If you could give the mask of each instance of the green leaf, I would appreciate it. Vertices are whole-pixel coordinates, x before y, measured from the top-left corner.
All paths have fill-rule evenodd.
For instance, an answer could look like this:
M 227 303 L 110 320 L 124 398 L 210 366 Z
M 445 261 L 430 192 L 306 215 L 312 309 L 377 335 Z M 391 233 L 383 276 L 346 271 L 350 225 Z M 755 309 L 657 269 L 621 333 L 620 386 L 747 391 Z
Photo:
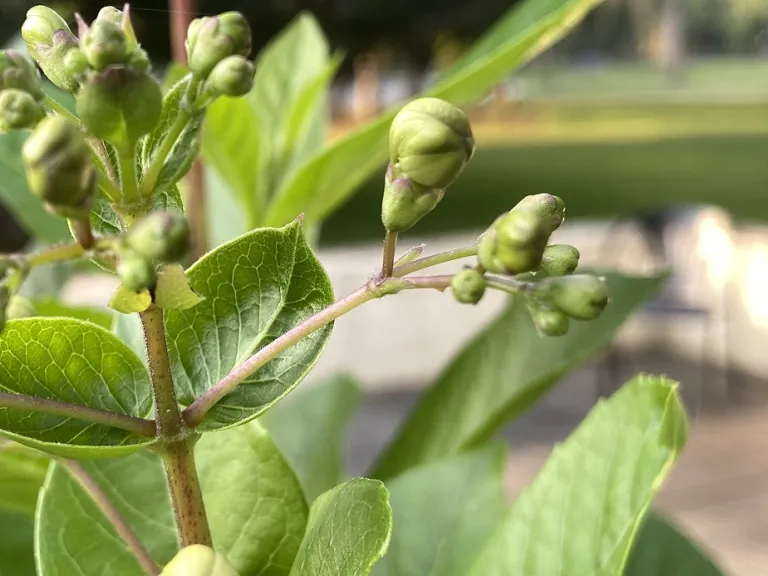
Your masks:
M 32 518 L 22 514 L 11 513 L 0 510 L 0 576 L 36 576 L 33 545 L 34 525 Z
M 142 324 L 138 314 L 126 314 L 118 312 L 114 314 L 111 329 L 114 334 L 129 347 L 144 364 L 148 365 L 147 353 Z
M 393 533 L 387 554 L 373 569 L 374 576 L 422 576 L 427 574 L 445 576 L 465 576 L 474 560 L 503 517 L 506 508 L 503 485 L 503 470 L 505 450 L 501 445 L 496 446 L 411 470 L 387 483 L 393 514 Z
M 41 453 L 16 443 L 6 440 L 0 440 L 0 510 L 6 512 L 25 513 L 33 518 L 39 490 L 42 485 L 48 469 L 49 458 Z
M 121 234 L 121 221 L 109 201 L 105 198 L 98 198 L 94 201 L 90 217 L 93 231 L 97 236 L 102 237 L 116 236 Z M 172 185 L 157 192 L 153 197 L 150 212 L 167 210 L 172 209 L 180 211 L 184 210 L 183 200 L 178 186 Z
M 299 547 L 307 517 L 307 506 L 297 479 L 263 428 L 256 422 L 229 430 L 203 436 L 195 447 L 198 470 L 215 548 L 226 556 L 241 575 L 258 574 L 278 576 L 287 574 Z M 102 576 L 105 564 L 113 574 L 140 574 L 141 569 L 112 527 L 88 497 L 61 466 L 54 465 L 46 481 L 39 504 L 36 537 L 41 576 L 76 574 L 83 576 Z M 119 510 L 157 563 L 164 566 L 177 551 L 175 523 L 160 459 L 146 450 L 124 458 L 85 461 L 84 467 Z
M 533 483 L 517 500 L 469 572 L 468 576 L 498 576 L 516 574 L 531 576 L 580 576 L 585 574 L 608 575 L 622 574 L 633 540 L 651 502 L 685 443 L 687 434 L 687 419 L 675 384 L 663 378 L 638 375 L 607 401 L 602 399 L 577 429 L 563 444 L 557 447 Z
M 166 312 L 167 337 L 179 402 L 186 407 L 249 356 L 304 320 L 330 305 L 333 300 L 331 284 L 325 272 L 307 244 L 299 221 L 280 229 L 258 229 L 210 252 L 187 271 L 193 291 L 206 299 L 189 310 L 170 310 Z M 237 387 L 211 410 L 199 430 L 209 430 L 234 425 L 255 418 L 293 389 L 314 365 L 332 329 L 326 326 L 280 354 Z
M 681 576 L 725 576 L 698 546 L 667 520 L 656 514 L 650 514 L 641 528 L 624 572 L 624 576 L 649 576 L 660 575 Z
M 182 267 L 177 264 L 169 264 L 164 267 L 159 274 L 155 291 L 155 302 L 158 307 L 166 310 L 173 309 L 186 310 L 196 305 L 204 299 L 192 290 L 188 279 Z
M 375 469 L 375 477 L 387 478 L 398 474 L 413 466 L 451 456 L 487 440 L 508 420 L 530 408 L 564 376 L 608 343 L 621 325 L 637 308 L 656 294 L 666 277 L 645 278 L 608 275 L 607 280 L 612 300 L 599 320 L 586 323 L 574 322 L 566 336 L 554 338 L 538 336 L 522 300 L 514 304 L 470 343 L 449 366 L 432 388 L 424 394 L 390 445 L 383 453 Z
M 34 238 L 50 243 L 60 242 L 69 238 L 69 234 L 65 220 L 46 211 L 39 199 L 32 195 L 28 187 L 21 156 L 22 147 L 27 136 L 27 132 L 10 132 L 0 135 L 0 199 L 19 223 Z
M 152 302 L 152 296 L 146 288 L 138 292 L 125 288 L 121 283 L 109 303 L 109 307 L 118 312 L 124 314 L 140 313 L 148 309 Z
M 528 0 L 521 5 L 516 5 L 485 35 L 470 50 L 467 56 L 453 72 L 438 82 L 427 94 L 445 99 L 454 104 L 461 105 L 480 98 L 516 69 L 559 40 L 601 0 Z M 281 185 L 266 220 L 267 225 L 283 225 L 302 211 L 309 222 L 319 222 L 351 196 L 363 182 L 372 176 L 387 160 L 389 125 L 399 107 L 386 112 L 372 123 L 357 130 L 318 153 Z
M 80 306 L 74 306 L 63 304 L 62 302 L 52 298 L 38 299 L 33 301 L 37 316 L 46 317 L 68 317 L 87 321 L 106 329 L 110 329 L 112 322 L 111 315 L 106 310 L 102 309 Z
M 263 415 L 259 421 L 267 427 L 275 442 L 291 465 L 300 480 L 308 500 L 312 501 L 321 494 L 337 485 L 341 481 L 344 460 L 342 450 L 343 434 L 359 403 L 360 393 L 358 386 L 351 377 L 345 375 L 334 377 L 314 387 L 299 392 L 285 399 Z
M 306 532 L 290 576 L 364 576 L 369 574 L 375 562 L 381 558 L 387 550 L 392 524 L 392 513 L 388 500 L 388 491 L 380 481 L 358 478 L 340 485 L 321 495 L 312 505 Z
M 9 322 L 0 337 L 0 391 L 66 402 L 138 417 L 148 417 L 152 404 L 148 374 L 141 362 L 128 347 L 106 330 L 85 321 L 63 318 L 26 318 Z M 108 426 L 85 422 L 69 417 L 52 415 L 15 408 L 0 408 L 0 433 L 16 441 L 48 452 L 71 457 L 104 457 L 128 454 L 149 443 L 150 439 Z

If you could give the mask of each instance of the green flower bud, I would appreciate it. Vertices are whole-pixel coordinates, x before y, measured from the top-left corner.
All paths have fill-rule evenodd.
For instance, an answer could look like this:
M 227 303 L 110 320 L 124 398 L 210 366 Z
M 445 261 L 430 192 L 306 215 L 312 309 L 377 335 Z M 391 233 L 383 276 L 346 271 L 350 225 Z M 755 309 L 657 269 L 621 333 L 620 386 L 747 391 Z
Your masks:
M 84 136 L 76 122 L 61 116 L 51 116 L 42 120 L 23 145 L 22 153 L 30 189 L 33 193 L 47 203 L 52 210 L 66 217 L 77 218 L 87 216 L 90 201 L 96 190 L 96 172 L 91 160 L 91 153 Z
M 534 215 L 524 211 L 513 210 L 498 218 L 487 232 L 481 237 L 478 247 L 478 259 L 482 267 L 494 273 L 509 274 L 518 274 L 534 270 L 539 267 L 548 237 L 541 225 L 540 220 Z
M 434 209 L 443 198 L 445 192 L 441 189 L 427 189 L 410 181 L 407 177 L 403 176 L 394 179 L 391 165 L 387 170 L 382 205 L 382 222 L 386 230 L 393 232 L 403 232 L 411 228 L 421 219 Z
M 125 64 L 129 58 L 128 46 L 125 35 L 119 26 L 109 21 L 96 19 L 81 38 L 82 50 L 91 65 L 95 70 L 100 71 L 111 65 Z
M 245 95 L 253 88 L 255 71 L 253 64 L 245 58 L 235 54 L 224 59 L 215 66 L 212 71 L 206 82 L 206 86 L 212 95 L 222 95 L 232 97 L 236 97 Z
M 485 292 L 486 286 L 485 280 L 482 274 L 476 270 L 472 269 L 465 269 L 455 274 L 451 280 L 451 290 L 456 300 L 461 303 L 468 304 L 477 304 L 482 298 Z
M 144 258 L 159 260 L 165 262 L 177 262 L 185 256 L 190 247 L 190 231 L 188 221 L 180 212 L 172 211 L 151 213 L 140 221 L 131 229 L 127 239 L 127 244 L 131 249 Z
M 200 78 L 207 78 L 216 65 L 229 56 L 238 55 L 246 57 L 251 53 L 251 30 L 245 17 L 240 12 L 227 12 L 214 17 L 206 17 L 193 20 L 189 27 L 186 43 L 189 67 L 193 74 Z
M 195 544 L 184 548 L 167 564 L 160 576 L 238 576 L 235 570 L 223 555 L 204 545 Z
M 32 317 L 36 315 L 37 311 L 32 301 L 26 298 L 19 296 L 11 296 L 7 309 L 6 315 L 8 319 L 14 319 Z
M 21 31 L 24 40 L 32 56 L 38 63 L 49 80 L 61 89 L 70 92 L 76 92 L 79 86 L 78 80 L 68 73 L 64 65 L 64 59 L 69 51 L 78 47 L 79 43 L 64 20 L 56 12 L 45 6 L 35 6 L 29 10 Z
M 562 199 L 556 196 L 549 194 L 538 194 L 524 197 L 512 210 L 526 211 L 530 212 L 537 216 L 542 222 L 542 226 L 548 235 L 550 235 L 559 228 L 564 219 L 565 211 L 565 205 Z
M 140 137 L 150 132 L 156 126 L 162 111 L 162 94 L 158 83 L 146 73 L 122 66 L 110 66 L 101 73 L 91 76 L 78 93 L 76 101 L 77 113 L 87 130 L 98 138 L 105 140 L 120 150 L 130 150 Z
M 41 104 L 33 98 L 32 94 L 16 89 L 7 89 L 0 92 L 0 134 L 12 130 L 16 130 L 28 128 L 33 128 L 38 122 L 44 118 L 45 112 Z
M 474 153 L 474 139 L 468 119 L 461 110 L 442 100 L 435 98 L 420 98 L 409 103 L 400 110 L 393 120 L 389 133 L 390 162 L 397 176 L 405 175 L 413 182 L 430 189 L 444 189 L 456 179 Z
M 86 56 L 79 48 L 74 48 L 68 51 L 63 61 L 64 68 L 68 74 L 74 77 L 78 77 L 84 74 L 89 69 L 90 65 Z
M 544 251 L 541 264 L 541 269 L 550 276 L 563 276 L 572 274 L 577 268 L 580 256 L 579 252 L 575 247 L 568 245 L 549 245 Z
M 123 286 L 128 290 L 136 292 L 152 287 L 158 278 L 152 261 L 142 256 L 131 250 L 123 250 L 120 255 L 120 261 L 117 267 L 117 274 L 121 278 Z
M 17 50 L 9 49 L 0 51 L 0 91 L 7 89 L 17 89 L 28 93 L 35 99 L 41 101 L 44 97 L 41 78 L 34 64 Z
M 537 331 L 542 335 L 547 336 L 560 336 L 564 335 L 568 332 L 570 323 L 568 316 L 560 310 L 546 307 L 541 307 L 530 304 L 528 308 Z
M 587 321 L 597 319 L 609 301 L 609 295 L 607 287 L 603 280 L 595 276 L 589 275 L 575 275 L 548 279 L 541 282 L 552 304 L 558 309 L 572 318 Z

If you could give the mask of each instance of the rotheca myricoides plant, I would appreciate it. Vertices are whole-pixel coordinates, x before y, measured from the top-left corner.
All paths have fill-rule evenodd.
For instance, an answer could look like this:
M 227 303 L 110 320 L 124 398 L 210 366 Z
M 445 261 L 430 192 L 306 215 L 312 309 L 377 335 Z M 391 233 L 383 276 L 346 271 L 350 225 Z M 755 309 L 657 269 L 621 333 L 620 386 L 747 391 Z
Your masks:
M 465 113 L 440 99 L 422 98 L 406 104 L 391 123 L 390 158 L 384 184 L 382 219 L 385 231 L 382 269 L 353 292 L 334 302 L 327 277 L 303 237 L 300 218 L 283 228 L 257 230 L 210 252 L 186 270 L 181 267 L 191 242 L 177 185 L 197 155 L 203 115 L 215 98 L 244 96 L 252 88 L 251 31 L 243 16 L 235 11 L 193 21 L 187 36 L 189 74 L 164 96 L 132 28 L 128 9 L 104 8 L 90 25 L 78 17 L 77 36 L 54 10 L 39 5 L 30 10 L 21 32 L 32 57 L 52 83 L 76 97 L 76 115 L 48 96 L 34 61 L 14 49 L 0 52 L 0 131 L 30 130 L 22 152 L 29 188 L 51 212 L 68 220 L 75 242 L 2 258 L 0 364 L 16 378 L 0 394 L 0 434 L 51 454 L 81 483 L 88 481 L 74 460 L 99 455 L 117 457 L 146 447 L 163 461 L 174 511 L 181 551 L 162 574 L 235 574 L 225 557 L 211 550 L 212 540 L 194 460 L 194 446 L 202 433 L 243 424 L 261 414 L 291 390 L 312 367 L 335 320 L 366 302 L 408 290 L 450 290 L 460 304 L 477 304 L 489 288 L 523 299 L 542 338 L 564 335 L 572 322 L 597 319 L 609 300 L 604 282 L 596 276 L 575 274 L 580 254 L 573 246 L 547 244 L 564 219 L 565 204 L 550 194 L 529 195 L 495 221 L 475 244 L 424 257 L 420 245 L 396 257 L 397 238 L 434 209 L 473 156 L 476 141 Z M 32 268 L 75 259 L 90 259 L 122 281 L 111 305 L 120 313 L 140 315 L 149 371 L 148 376 L 136 354 L 109 332 L 91 323 L 67 318 L 36 318 L 17 293 Z M 232 293 L 244 311 L 274 300 L 293 307 L 263 326 L 252 348 L 243 353 L 242 342 L 227 337 L 233 326 L 216 326 L 199 319 L 218 316 L 222 293 Z M 93 496 L 148 574 L 157 574 L 160 570 L 102 497 Z M 189 350 L 215 349 L 220 372 L 215 380 L 193 366 Z M 450 275 L 424 274 L 432 266 L 476 256 L 476 262 Z M 245 278 L 246 260 L 269 271 L 273 280 Z M 70 360 L 96 353 L 96 365 L 71 364 Z M 135 388 L 116 390 L 117 384 L 130 380 Z M 291 257 L 292 269 L 283 269 L 280 258 Z M 111 395 L 134 402 L 110 402 Z M 73 388 L 89 391 L 72 396 Z

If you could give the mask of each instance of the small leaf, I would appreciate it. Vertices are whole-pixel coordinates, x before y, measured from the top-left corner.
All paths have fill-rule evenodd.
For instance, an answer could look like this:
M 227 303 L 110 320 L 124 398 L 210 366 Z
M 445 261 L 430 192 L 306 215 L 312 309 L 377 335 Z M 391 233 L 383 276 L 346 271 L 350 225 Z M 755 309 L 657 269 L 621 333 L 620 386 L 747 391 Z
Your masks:
M 228 374 L 237 364 L 287 331 L 331 304 L 333 297 L 329 279 L 306 242 L 299 221 L 280 229 L 258 229 L 214 250 L 203 257 L 186 272 L 193 290 L 206 299 L 192 309 L 166 311 L 166 328 L 174 378 L 180 403 L 186 406 Z M 293 389 L 314 365 L 330 333 L 331 327 L 327 325 L 280 354 L 247 379 L 213 408 L 199 429 L 210 430 L 229 426 L 255 418 Z
M 336 486 L 341 481 L 343 466 L 342 441 L 345 430 L 359 403 L 360 391 L 354 380 L 348 376 L 337 376 L 314 387 L 299 392 L 278 403 L 258 420 L 267 427 L 275 442 L 290 464 L 300 480 L 307 498 L 312 501 L 322 493 Z
M 33 301 L 37 316 L 46 317 L 68 317 L 88 321 L 106 329 L 110 329 L 112 322 L 111 316 L 105 309 L 101 309 L 81 306 L 70 306 L 52 298 L 38 299 Z
M 240 574 L 287 575 L 300 544 L 307 518 L 307 505 L 297 480 L 263 428 L 256 422 L 229 430 L 203 436 L 196 446 L 196 459 L 207 513 L 215 548 L 224 554 Z M 82 576 L 104 576 L 104 566 L 109 566 L 109 574 L 140 574 L 141 569 L 110 524 L 81 489 L 60 466 L 54 465 L 42 491 L 36 534 L 40 576 L 75 574 Z M 124 458 L 85 461 L 83 465 L 122 514 L 157 563 L 164 566 L 177 551 L 176 530 L 161 460 L 146 450 Z
M 177 264 L 171 264 L 166 266 L 159 272 L 157 283 L 155 290 L 155 302 L 158 307 L 168 310 L 172 309 L 185 310 L 191 308 L 201 302 L 204 298 L 194 292 L 190 286 L 190 282 L 181 266 Z
M 624 572 L 624 576 L 651 576 L 655 575 L 686 576 L 724 576 L 723 572 L 717 568 L 713 562 L 698 546 L 667 520 L 656 514 L 650 514 L 640 529 L 639 534 Z
M 393 534 L 386 556 L 374 567 L 373 574 L 377 576 L 421 576 L 429 574 L 444 576 L 465 576 L 477 556 L 501 520 L 507 507 L 504 500 L 503 473 L 505 450 L 501 445 L 497 445 L 459 457 L 413 469 L 387 483 L 393 514 Z
M 0 510 L 0 576 L 36 576 L 34 557 L 34 523 L 32 518 L 22 514 L 12 513 Z
M 567 335 L 555 338 L 538 336 L 523 301 L 515 302 L 492 324 L 478 335 L 454 360 L 436 382 L 421 398 L 376 465 L 375 476 L 383 478 L 394 476 L 413 466 L 451 456 L 487 440 L 511 418 L 529 409 L 567 373 L 583 362 L 609 342 L 616 331 L 637 308 L 656 294 L 666 277 L 647 278 L 607 275 L 612 301 L 598 320 L 586 323 L 573 323 Z
M 381 558 L 387 550 L 392 524 L 392 513 L 388 501 L 388 493 L 382 482 L 361 478 L 357 478 L 340 485 L 321 495 L 312 505 L 305 535 L 289 576 L 364 576 L 369 574 L 375 562 Z
M 94 234 L 100 237 L 106 237 L 121 235 L 122 226 L 119 217 L 115 212 L 110 203 L 106 198 L 97 198 L 94 202 L 91 212 L 91 222 Z M 157 192 L 152 199 L 152 206 L 149 212 L 169 210 L 173 210 L 184 211 L 183 200 L 178 186 L 174 185 Z
M 148 374 L 144 366 L 128 347 L 107 331 L 88 322 L 64 318 L 26 318 L 9 322 L 0 337 L 0 392 L 40 397 L 144 418 L 150 414 L 152 406 Z M 19 442 L 44 451 L 71 457 L 104 457 L 128 454 L 151 442 L 150 439 L 104 425 L 89 423 L 68 417 L 52 415 L 16 408 L 0 408 L 0 433 Z
M 622 574 L 633 540 L 651 502 L 685 443 L 687 434 L 686 415 L 675 384 L 662 378 L 639 375 L 608 400 L 601 400 L 577 429 L 563 444 L 557 447 L 533 483 L 517 500 L 469 572 L 468 576 L 504 576 L 512 574 L 531 576 L 581 576 L 585 574 L 608 575 Z
M 27 514 L 31 518 L 34 514 L 39 491 L 45 478 L 49 463 L 49 458 L 42 453 L 8 440 L 0 440 L 0 510 Z
M 152 302 L 152 297 L 149 291 L 146 289 L 136 292 L 127 289 L 121 284 L 117 289 L 110 302 L 109 307 L 118 312 L 125 314 L 129 314 L 142 312 L 149 308 Z

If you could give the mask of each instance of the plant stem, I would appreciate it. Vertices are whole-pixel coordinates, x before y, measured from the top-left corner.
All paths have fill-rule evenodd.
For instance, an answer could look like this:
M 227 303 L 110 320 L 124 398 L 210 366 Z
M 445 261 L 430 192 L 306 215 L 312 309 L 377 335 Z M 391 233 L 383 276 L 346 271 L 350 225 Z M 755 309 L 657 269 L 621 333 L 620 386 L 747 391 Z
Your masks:
M 121 429 L 139 435 L 147 437 L 154 437 L 156 433 L 156 427 L 153 421 L 105 410 L 58 401 L 12 393 L 0 392 L 0 407 L 18 409 L 74 418 L 85 421 Z
M 79 245 L 81 245 L 86 251 L 94 247 L 95 241 L 92 230 L 90 221 L 87 217 L 87 219 L 71 220 L 71 227 L 75 238 Z
M 398 233 L 387 230 L 385 234 L 383 254 L 383 260 L 381 274 L 382 279 L 391 277 L 393 272 Z
M 145 573 L 150 576 L 157 576 L 160 572 L 157 566 L 131 527 L 120 512 L 80 463 L 70 460 L 59 459 L 59 463 L 82 488 L 113 526 L 119 535 L 136 558 Z
M 510 277 L 499 276 L 488 274 L 484 275 L 487 287 L 505 292 L 514 295 L 519 293 L 524 290 L 528 285 L 528 283 L 520 281 Z
M 72 243 L 55 246 L 38 251 L 25 256 L 20 256 L 28 266 L 32 267 L 73 260 L 86 256 L 90 252 L 78 243 Z M 107 250 L 113 247 L 113 239 L 98 239 L 94 241 L 93 248 L 96 250 Z
M 141 202 L 141 198 L 138 187 L 137 176 L 135 168 L 135 158 L 133 154 L 121 154 L 118 155 L 118 161 L 121 175 L 122 197 L 122 201 L 128 204 L 137 204 Z
M 183 546 L 194 544 L 211 545 L 211 538 L 201 491 L 194 463 L 193 444 L 194 438 L 188 434 L 176 398 L 165 334 L 163 310 L 152 304 L 141 316 L 144 332 L 155 403 L 157 431 L 163 445 L 162 456 L 173 505 L 180 540 Z
M 415 272 L 441 264 L 460 259 L 477 255 L 477 245 L 471 245 L 439 253 L 425 257 L 397 267 L 393 271 L 393 276 L 399 278 Z
M 44 101 L 47 106 L 56 113 L 60 115 L 64 116 L 79 123 L 79 119 L 66 108 L 54 99 L 46 94 L 44 97 Z
M 191 230 L 191 255 L 195 260 L 201 257 L 208 251 L 208 228 L 203 166 L 200 161 L 195 160 L 186 178 L 186 192 L 184 203 Z
M 154 193 L 157 182 L 163 167 L 169 155 L 182 132 L 187 125 L 190 119 L 190 115 L 184 107 L 180 107 L 177 115 L 169 130 L 165 135 L 160 145 L 153 156 L 149 166 L 143 176 L 140 188 L 140 194 L 142 198 L 148 198 Z

